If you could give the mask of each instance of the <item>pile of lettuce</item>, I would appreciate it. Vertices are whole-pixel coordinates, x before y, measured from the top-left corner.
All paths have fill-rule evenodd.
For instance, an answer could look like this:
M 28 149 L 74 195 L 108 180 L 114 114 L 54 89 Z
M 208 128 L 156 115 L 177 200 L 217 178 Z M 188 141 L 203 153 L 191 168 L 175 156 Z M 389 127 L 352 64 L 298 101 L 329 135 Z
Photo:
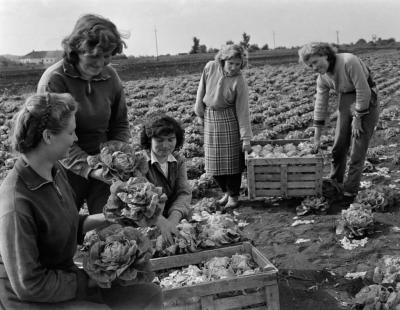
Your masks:
M 399 200 L 400 196 L 397 189 L 385 185 L 375 188 L 371 188 L 360 191 L 357 196 L 355 200 L 358 203 L 363 204 L 367 208 L 373 211 L 373 212 L 378 211 L 382 212 L 387 211 L 388 208 L 396 206 L 396 205 Z
M 242 254 L 237 253 L 229 257 L 214 257 L 209 259 L 203 263 L 198 265 L 189 265 L 189 266 L 171 271 L 168 275 L 160 279 L 160 286 L 164 288 L 173 288 L 193 285 L 199 283 L 218 280 L 228 278 L 233 278 L 239 276 L 256 274 L 262 271 L 253 260 L 250 254 L 246 253 Z
M 322 196 L 318 197 L 319 196 L 307 196 L 301 203 L 301 205 L 296 207 L 296 211 L 297 215 L 301 216 L 304 215 L 311 213 L 323 214 L 326 213 L 329 207 L 328 201 Z
M 178 235 L 174 236 L 174 243 L 171 245 L 165 243 L 161 237 L 158 238 L 156 242 L 156 256 L 165 256 L 196 252 L 203 249 L 219 247 L 230 244 L 236 243 L 242 240 L 242 236 L 237 222 L 231 214 L 223 214 L 219 211 L 212 213 L 210 213 L 204 210 L 197 212 L 193 212 L 191 220 L 189 221 L 182 219 L 178 225 L 177 224 Z
M 103 212 L 107 220 L 114 222 L 125 221 L 132 222 L 138 226 L 144 227 L 156 224 L 158 218 L 163 212 L 167 198 L 167 197 L 162 191 L 162 187 L 157 187 L 143 177 L 134 177 L 125 182 L 119 181 L 114 182 L 109 189 L 111 193 L 108 199 L 107 203 L 104 207 Z
M 154 279 L 154 274 L 151 270 L 150 259 L 153 253 L 150 240 L 133 227 L 124 227 L 118 224 L 113 224 L 101 230 L 93 230 L 88 232 L 85 237 L 82 249 L 83 253 L 83 267 L 91 279 L 95 280 L 100 287 L 106 288 L 110 288 L 112 284 L 125 286 L 141 282 L 150 282 Z
M 90 167 L 94 169 L 102 168 L 102 174 L 105 179 L 115 179 L 123 181 L 127 181 L 131 177 L 144 176 L 148 170 L 148 164 L 143 152 L 137 150 L 139 149 L 127 143 L 116 141 L 109 141 L 101 145 L 100 153 L 99 154 L 87 157 L 87 161 Z
M 374 217 L 372 211 L 361 204 L 357 203 L 352 203 L 348 209 L 342 210 L 341 217 L 338 224 L 336 228 L 336 234 L 346 234 L 348 238 L 352 239 L 355 238 L 362 238 L 369 234 L 373 233 L 374 229 Z

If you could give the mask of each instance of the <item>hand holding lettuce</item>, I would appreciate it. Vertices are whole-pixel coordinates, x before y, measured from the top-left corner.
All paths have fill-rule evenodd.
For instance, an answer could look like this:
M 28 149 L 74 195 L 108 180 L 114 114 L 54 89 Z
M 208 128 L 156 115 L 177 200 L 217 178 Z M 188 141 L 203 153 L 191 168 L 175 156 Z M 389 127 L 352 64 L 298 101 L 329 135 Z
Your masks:
M 163 212 L 167 197 L 162 191 L 162 187 L 157 187 L 148 181 L 143 177 L 134 177 L 136 178 L 131 178 L 126 182 L 118 181 L 114 182 L 110 188 L 111 193 L 103 211 L 107 220 L 114 222 L 127 220 L 133 222 L 135 225 L 143 227 L 154 225 L 156 224 L 159 215 Z

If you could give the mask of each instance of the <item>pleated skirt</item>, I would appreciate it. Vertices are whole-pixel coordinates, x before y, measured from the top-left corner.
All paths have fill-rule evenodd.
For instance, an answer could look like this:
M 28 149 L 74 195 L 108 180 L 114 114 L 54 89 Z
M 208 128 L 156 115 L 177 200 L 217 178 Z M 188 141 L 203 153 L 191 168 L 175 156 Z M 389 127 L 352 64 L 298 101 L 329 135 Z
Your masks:
M 241 173 L 244 167 L 244 155 L 242 151 L 242 144 L 240 137 L 239 125 L 233 108 L 229 108 L 222 110 L 214 110 L 206 107 L 204 119 L 204 140 L 205 162 L 205 169 L 208 175 L 229 175 Z

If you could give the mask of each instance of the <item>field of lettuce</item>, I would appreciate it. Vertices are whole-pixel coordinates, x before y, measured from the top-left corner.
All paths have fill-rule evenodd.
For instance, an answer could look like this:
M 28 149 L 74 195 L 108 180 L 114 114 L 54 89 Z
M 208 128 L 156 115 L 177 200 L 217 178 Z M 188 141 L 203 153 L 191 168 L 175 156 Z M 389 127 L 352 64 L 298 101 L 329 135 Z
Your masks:
M 400 157 L 399 152 L 400 134 L 400 50 L 387 50 L 359 55 L 368 65 L 373 73 L 378 86 L 381 114 L 379 123 L 368 153 L 368 160 L 362 182 L 364 197 L 371 198 L 370 191 L 375 190 L 378 197 L 385 200 L 381 208 L 373 208 L 373 231 L 363 245 L 346 250 L 335 231 L 342 212 L 333 208 L 325 214 L 310 212 L 299 217 L 295 208 L 301 203 L 301 199 L 282 199 L 269 197 L 262 201 L 250 201 L 245 197 L 247 180 L 243 180 L 242 206 L 233 212 L 244 223 L 243 234 L 252 241 L 280 271 L 281 309 L 350 309 L 354 296 L 364 285 L 371 284 L 373 272 L 383 255 L 400 255 L 400 216 L 398 194 L 400 186 Z M 312 138 L 313 132 L 311 126 L 316 75 L 309 69 L 295 63 L 281 65 L 249 67 L 244 73 L 249 85 L 251 120 L 256 140 L 291 138 L 289 139 Z M 195 74 L 130 81 L 124 82 L 133 139 L 137 139 L 137 131 L 146 114 L 155 110 L 162 110 L 181 121 L 186 131 L 185 143 L 181 151 L 188 160 L 188 173 L 194 188 L 194 203 L 205 197 L 217 197 L 221 194 L 204 175 L 202 140 L 200 129 L 194 123 L 195 116 L 193 110 L 200 73 Z M 15 158 L 10 149 L 9 138 L 11 119 L 29 93 L 12 94 L 0 91 L 0 181 L 13 165 Z M 335 94 L 331 93 L 330 121 L 324 132 L 324 139 L 329 148 L 333 138 L 333 126 L 335 122 Z M 329 159 L 326 158 L 326 174 L 329 169 Z M 297 219 L 304 220 L 293 225 Z M 361 277 L 354 279 L 354 273 Z

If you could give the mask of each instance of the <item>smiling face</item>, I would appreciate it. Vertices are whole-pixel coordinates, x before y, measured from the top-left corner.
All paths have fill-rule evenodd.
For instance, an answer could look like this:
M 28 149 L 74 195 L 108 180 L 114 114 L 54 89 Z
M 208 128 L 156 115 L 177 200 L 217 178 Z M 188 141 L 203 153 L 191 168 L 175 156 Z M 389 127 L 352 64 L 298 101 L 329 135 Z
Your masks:
M 78 68 L 83 78 L 90 79 L 95 76 L 100 74 L 105 66 L 109 64 L 111 60 L 111 56 L 112 52 L 107 52 L 105 53 L 101 53 L 93 55 L 86 53 L 82 53 L 78 54 L 79 60 L 78 64 Z
M 238 58 L 234 58 L 230 59 L 226 59 L 224 62 L 224 72 L 225 72 L 229 75 L 233 75 L 238 73 L 241 69 L 242 61 L 242 59 Z
M 314 56 L 309 57 L 308 61 L 306 62 L 308 66 L 314 70 L 316 72 L 320 74 L 324 74 L 328 71 L 329 65 L 328 58 L 326 55 L 322 56 L 316 55 L 312 55 Z
M 169 155 L 175 150 L 177 141 L 176 135 L 175 133 L 171 133 L 171 134 L 159 136 L 160 137 L 152 137 L 151 142 L 151 150 L 160 162 L 165 162 L 168 158 Z

